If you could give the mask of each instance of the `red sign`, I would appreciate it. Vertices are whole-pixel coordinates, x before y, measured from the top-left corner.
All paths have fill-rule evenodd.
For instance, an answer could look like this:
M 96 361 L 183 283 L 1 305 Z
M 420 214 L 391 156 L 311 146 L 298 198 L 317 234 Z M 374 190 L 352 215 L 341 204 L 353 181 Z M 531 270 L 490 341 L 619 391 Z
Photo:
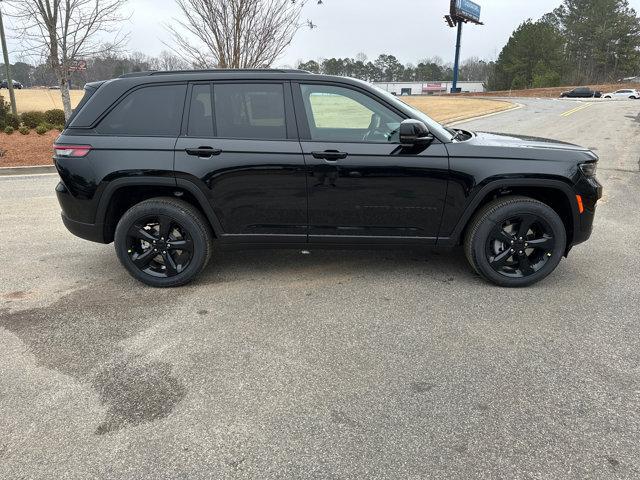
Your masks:
M 446 91 L 446 85 L 445 85 L 441 83 L 426 83 L 428 84 L 423 84 L 422 89 L 423 92 L 425 92 Z

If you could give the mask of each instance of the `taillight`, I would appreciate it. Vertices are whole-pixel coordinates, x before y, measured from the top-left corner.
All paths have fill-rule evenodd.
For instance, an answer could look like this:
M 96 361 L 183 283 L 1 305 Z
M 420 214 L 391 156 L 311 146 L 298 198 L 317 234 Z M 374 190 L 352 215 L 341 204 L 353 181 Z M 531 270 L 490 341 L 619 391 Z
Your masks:
M 71 157 L 75 158 L 82 157 L 86 156 L 92 148 L 90 145 L 53 145 L 55 156 L 66 157 Z

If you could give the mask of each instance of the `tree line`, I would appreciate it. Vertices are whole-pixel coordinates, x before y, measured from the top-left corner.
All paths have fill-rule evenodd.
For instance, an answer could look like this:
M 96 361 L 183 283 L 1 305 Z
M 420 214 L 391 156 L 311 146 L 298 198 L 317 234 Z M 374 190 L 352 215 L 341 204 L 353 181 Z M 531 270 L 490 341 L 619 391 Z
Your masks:
M 152 70 L 180 70 L 192 68 L 190 64 L 177 55 L 165 49 L 157 56 L 150 56 L 140 52 L 133 52 L 129 54 L 107 51 L 86 59 L 86 70 L 74 71 L 69 72 L 68 82 L 70 88 L 81 88 L 85 83 L 117 77 L 123 74 L 128 73 Z M 59 85 L 56 74 L 49 64 L 41 63 L 34 65 L 21 60 L 11 64 L 12 79 L 20 82 L 26 87 L 46 87 Z M 0 63 L 0 69 L 4 72 L 4 65 Z
M 630 7 L 627 0 L 564 0 L 560 6 L 537 21 L 526 20 L 513 33 L 497 59 L 494 69 L 489 78 L 488 86 L 490 90 L 514 89 L 614 82 L 626 77 L 640 75 L 640 20 L 635 10 Z
M 410 63 L 402 64 L 394 55 L 382 54 L 372 61 L 368 60 L 366 55 L 361 53 L 354 58 L 332 58 L 316 60 L 299 61 L 295 67 L 315 73 L 334 75 L 347 76 L 373 82 L 448 81 L 453 80 L 453 64 L 444 62 L 437 56 L 420 60 L 417 64 Z M 460 81 L 472 81 L 487 82 L 490 74 L 493 69 L 493 63 L 474 57 L 463 61 L 460 68 Z

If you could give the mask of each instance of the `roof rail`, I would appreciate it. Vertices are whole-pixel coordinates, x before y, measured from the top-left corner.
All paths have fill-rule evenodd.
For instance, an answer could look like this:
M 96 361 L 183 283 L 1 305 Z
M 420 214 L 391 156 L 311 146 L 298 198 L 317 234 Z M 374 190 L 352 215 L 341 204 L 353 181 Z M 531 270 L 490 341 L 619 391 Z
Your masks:
M 125 73 L 119 76 L 119 78 L 126 78 L 147 76 L 156 75 L 192 74 L 212 73 L 221 74 L 227 73 L 231 74 L 236 73 L 286 73 L 313 74 L 310 72 L 305 70 L 295 69 L 203 69 L 201 70 L 186 70 L 164 71 L 149 71 Z

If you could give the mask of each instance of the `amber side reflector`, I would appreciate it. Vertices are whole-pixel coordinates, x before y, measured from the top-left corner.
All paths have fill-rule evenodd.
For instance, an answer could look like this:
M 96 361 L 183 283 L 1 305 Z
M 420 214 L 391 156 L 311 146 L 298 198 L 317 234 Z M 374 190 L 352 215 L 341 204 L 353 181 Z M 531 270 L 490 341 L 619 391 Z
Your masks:
M 584 208 L 583 201 L 581 195 L 576 195 L 576 198 L 578 206 L 579 213 L 581 214 L 584 212 Z

